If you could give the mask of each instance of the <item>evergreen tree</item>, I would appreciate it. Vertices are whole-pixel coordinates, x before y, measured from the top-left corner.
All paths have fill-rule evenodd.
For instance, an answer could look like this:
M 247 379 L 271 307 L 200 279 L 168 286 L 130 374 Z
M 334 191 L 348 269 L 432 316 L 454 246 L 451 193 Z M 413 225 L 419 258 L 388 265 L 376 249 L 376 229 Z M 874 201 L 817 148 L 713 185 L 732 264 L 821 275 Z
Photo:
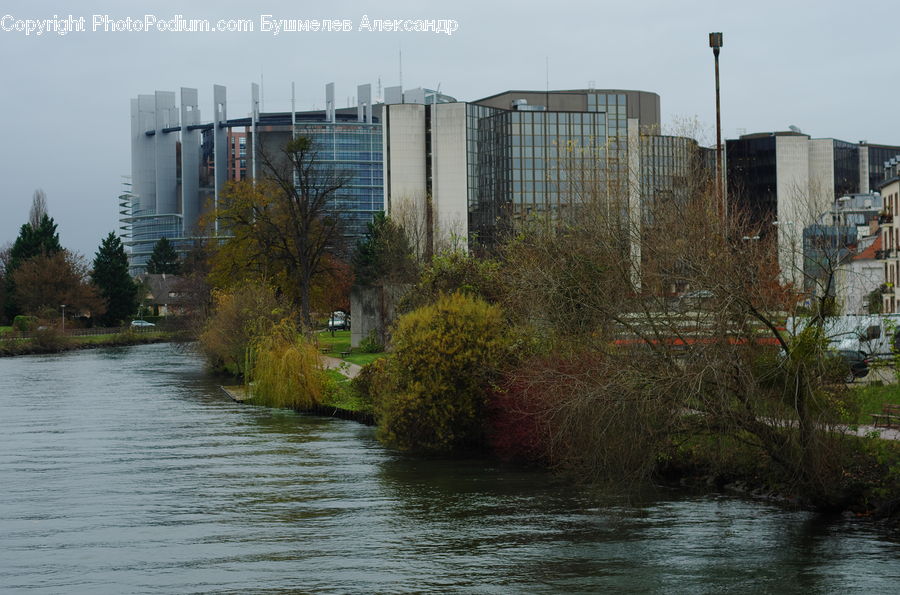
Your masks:
M 106 304 L 106 312 L 100 319 L 100 323 L 105 326 L 111 326 L 119 324 L 136 312 L 138 304 L 138 286 L 132 279 L 128 272 L 128 262 L 122 241 L 111 231 L 108 236 L 103 240 L 95 256 L 91 277 L 92 281 L 99 291 Z
M 181 266 L 176 252 L 173 246 L 166 237 L 163 237 L 155 243 L 152 253 L 147 263 L 147 272 L 151 274 L 179 274 Z
M 7 300 L 5 306 L 7 318 L 11 321 L 16 315 L 21 313 L 15 298 L 15 285 L 13 281 L 13 273 L 26 261 L 37 256 L 52 256 L 62 250 L 55 222 L 44 212 L 40 218 L 40 222 L 36 227 L 30 222 L 21 226 L 19 235 L 10 250 L 5 274 L 6 278 L 6 294 Z

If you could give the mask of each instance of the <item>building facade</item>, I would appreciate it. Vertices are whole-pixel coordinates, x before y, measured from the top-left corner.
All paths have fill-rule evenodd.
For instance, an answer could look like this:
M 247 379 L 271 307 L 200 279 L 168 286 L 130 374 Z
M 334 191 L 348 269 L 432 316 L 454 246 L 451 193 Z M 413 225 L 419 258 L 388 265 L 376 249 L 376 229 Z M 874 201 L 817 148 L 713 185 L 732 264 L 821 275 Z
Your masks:
M 490 250 L 507 232 L 533 216 L 563 218 L 577 211 L 579 204 L 602 194 L 604 200 L 614 201 L 622 218 L 636 225 L 652 223 L 653 205 L 674 198 L 689 178 L 701 152 L 696 142 L 688 138 L 660 136 L 660 102 L 658 94 L 640 91 L 587 89 L 556 91 L 508 91 L 467 103 L 385 105 L 385 204 L 393 217 L 405 212 L 427 213 L 423 218 L 434 237 L 446 241 L 465 237 L 469 248 Z M 640 262 L 640 242 L 631 245 L 631 258 Z
M 795 129 L 790 131 L 750 134 L 726 141 L 726 172 L 729 209 L 756 228 L 759 235 L 765 235 L 777 228 L 778 259 L 783 280 L 801 284 L 805 265 L 802 247 L 804 229 L 835 209 L 836 200 L 845 196 L 869 193 L 874 180 L 880 180 L 882 174 L 874 172 L 872 159 L 891 151 L 890 146 L 848 142 L 830 138 L 813 138 Z
M 882 262 L 884 277 L 884 284 L 882 288 L 882 311 L 886 313 L 900 313 L 900 292 L 897 287 L 900 282 L 900 227 L 897 218 L 900 213 L 900 153 L 894 157 L 884 164 L 883 174 L 884 178 L 879 188 L 884 201 L 884 209 L 880 217 L 882 249 L 878 256 Z
M 256 152 L 266 146 L 273 150 L 299 134 L 312 138 L 318 164 L 341 172 L 346 181 L 333 198 L 332 208 L 343 219 L 345 244 L 350 245 L 365 233 L 367 224 L 375 213 L 383 210 L 382 141 L 378 107 L 372 105 L 370 84 L 357 87 L 358 105 L 354 108 L 336 109 L 333 83 L 326 86 L 326 108 L 322 111 L 259 113 L 259 88 L 254 83 L 251 87 L 251 113 L 247 117 L 228 119 L 227 114 L 227 94 L 224 86 L 214 85 L 212 119 L 201 119 L 197 89 L 181 88 L 178 103 L 174 92 L 158 91 L 151 95 L 140 95 L 131 101 L 131 132 L 132 172 L 126 189 L 119 198 L 123 238 L 128 250 L 132 274 L 143 273 L 154 245 L 162 237 L 167 237 L 181 254 L 186 253 L 197 239 L 213 237 L 225 232 L 216 223 L 201 229 L 202 215 L 214 210 L 228 181 L 249 179 L 262 174 Z

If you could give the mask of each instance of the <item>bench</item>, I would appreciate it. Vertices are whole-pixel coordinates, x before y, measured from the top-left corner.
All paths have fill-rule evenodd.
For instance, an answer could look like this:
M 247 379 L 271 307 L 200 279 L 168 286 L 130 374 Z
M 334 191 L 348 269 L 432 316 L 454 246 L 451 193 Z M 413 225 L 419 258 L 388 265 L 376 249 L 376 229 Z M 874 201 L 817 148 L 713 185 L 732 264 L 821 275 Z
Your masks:
M 900 427 L 900 404 L 892 404 L 886 403 L 882 405 L 882 410 L 881 414 L 871 414 L 874 422 L 874 427 L 884 427 L 888 428 L 895 427 Z
M 349 349 L 348 351 L 344 351 L 340 352 L 340 354 L 341 358 L 345 358 L 351 355 L 351 351 Z
M 321 353 L 326 354 L 330 352 L 332 348 L 328 347 L 320 347 L 320 349 Z

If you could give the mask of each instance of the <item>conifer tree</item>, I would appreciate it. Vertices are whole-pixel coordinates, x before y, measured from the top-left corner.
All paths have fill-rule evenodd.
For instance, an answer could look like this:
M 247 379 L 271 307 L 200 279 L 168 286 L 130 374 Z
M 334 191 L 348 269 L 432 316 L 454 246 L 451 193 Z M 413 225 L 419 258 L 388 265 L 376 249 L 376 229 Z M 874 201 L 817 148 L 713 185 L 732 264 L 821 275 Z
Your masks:
M 5 307 L 7 317 L 10 321 L 17 315 L 21 313 L 15 297 L 15 285 L 13 278 L 15 272 L 25 261 L 38 256 L 51 256 L 62 251 L 56 224 L 44 211 L 41 215 L 39 224 L 35 227 L 31 222 L 22 225 L 19 234 L 10 250 L 5 274 L 6 278 L 6 293 L 7 299 Z
M 91 277 L 92 281 L 99 291 L 106 304 L 106 312 L 100 319 L 101 324 L 105 326 L 111 326 L 119 324 L 136 312 L 138 304 L 138 286 L 132 279 L 128 271 L 128 262 L 122 241 L 111 231 L 108 236 L 103 240 L 95 256 Z
M 163 237 L 155 243 L 152 253 L 147 263 L 147 272 L 151 274 L 179 274 L 181 266 L 176 252 L 173 246 L 166 237 Z

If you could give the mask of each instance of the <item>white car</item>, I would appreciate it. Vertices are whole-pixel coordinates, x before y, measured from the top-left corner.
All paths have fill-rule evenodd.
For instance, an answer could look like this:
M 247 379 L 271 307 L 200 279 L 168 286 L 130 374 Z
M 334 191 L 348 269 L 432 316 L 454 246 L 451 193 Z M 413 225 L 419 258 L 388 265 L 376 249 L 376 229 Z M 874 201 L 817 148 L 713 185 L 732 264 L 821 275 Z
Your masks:
M 132 327 L 152 327 L 157 326 L 153 323 L 152 323 L 142 320 L 134 320 L 130 323 Z

